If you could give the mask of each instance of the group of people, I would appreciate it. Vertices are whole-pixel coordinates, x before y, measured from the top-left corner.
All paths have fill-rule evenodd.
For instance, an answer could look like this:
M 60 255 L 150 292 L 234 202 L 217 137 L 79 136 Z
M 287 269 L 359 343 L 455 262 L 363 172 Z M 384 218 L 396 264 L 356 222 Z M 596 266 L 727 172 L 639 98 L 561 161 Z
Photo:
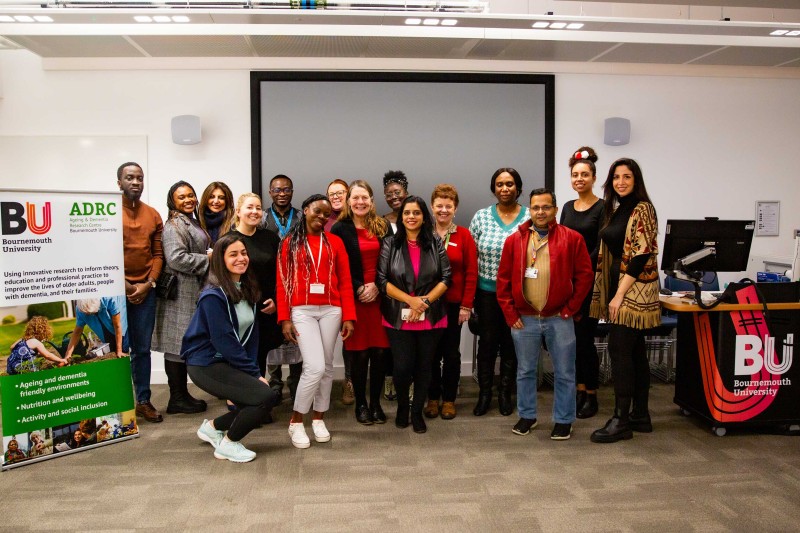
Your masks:
M 475 214 L 468 229 L 453 223 L 460 199 L 453 184 L 436 184 L 429 201 L 409 193 L 408 179 L 400 170 L 385 173 L 383 194 L 391 211 L 380 217 L 371 185 L 364 180 L 330 182 L 325 194 L 311 195 L 297 208 L 292 205 L 293 183 L 287 175 L 276 175 L 268 184 L 272 205 L 265 209 L 258 194 L 246 193 L 235 199 L 226 184 L 214 181 L 199 198 L 190 184 L 180 181 L 171 187 L 167 196 L 168 218 L 164 224 L 156 210 L 140 201 L 145 179 L 138 163 L 124 163 L 117 172 L 122 195 L 127 309 L 127 335 L 139 416 L 156 423 L 164 419 L 150 401 L 150 349 L 164 352 L 170 395 L 167 413 L 199 413 L 208 405 L 188 393 L 187 374 L 200 389 L 229 402 L 226 414 L 203 422 L 196 435 L 213 446 L 215 457 L 245 463 L 256 456 L 240 442 L 252 429 L 271 421 L 271 409 L 282 401 L 283 387 L 282 363 L 289 363 L 288 386 L 294 409 L 287 429 L 293 446 L 306 449 L 311 443 L 304 420 L 310 411 L 313 440 L 325 443 L 332 438 L 323 418 L 330 407 L 335 346 L 341 337 L 346 378 L 343 401 L 353 405 L 356 422 L 366 425 L 387 423 L 380 397 L 397 399 L 395 426 L 425 433 L 427 418 L 454 419 L 461 361 L 459 350 L 462 324 L 472 316 L 477 321 L 479 397 L 472 414 L 482 416 L 491 409 L 497 356 L 501 360 L 497 393 L 499 412 L 508 417 L 513 411 L 512 393 L 516 387 L 519 419 L 512 432 L 523 436 L 537 425 L 536 392 L 539 352 L 544 342 L 554 361 L 555 383 L 552 439 L 569 439 L 575 418 L 590 418 L 597 413 L 598 360 L 593 341 L 598 318 L 608 321 L 616 399 L 614 416 L 591 436 L 596 443 L 630 438 L 633 431 L 652 431 L 647 405 L 649 370 L 644 349 L 644 331 L 659 322 L 656 219 L 637 163 L 620 158 L 610 169 L 602 200 L 593 194 L 597 156 L 591 148 L 581 147 L 570 160 L 572 186 L 579 196 L 565 205 L 558 224 L 555 192 L 545 189 L 532 190 L 527 207 L 519 204 L 523 180 L 514 168 L 499 168 L 489 182 L 497 202 Z M 155 288 L 163 270 L 175 279 L 175 294 L 156 298 Z M 282 361 L 274 355 L 299 351 L 300 358 Z

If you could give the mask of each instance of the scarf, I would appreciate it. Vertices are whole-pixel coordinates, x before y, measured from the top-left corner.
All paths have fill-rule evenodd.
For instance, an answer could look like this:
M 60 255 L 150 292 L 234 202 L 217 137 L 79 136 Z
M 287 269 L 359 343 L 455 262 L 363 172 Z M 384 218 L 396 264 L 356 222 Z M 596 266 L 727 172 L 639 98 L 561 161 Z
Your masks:
M 206 207 L 204 210 L 204 219 L 207 231 L 211 239 L 212 245 L 216 242 L 219 237 L 222 226 L 225 221 L 225 211 L 214 213 Z

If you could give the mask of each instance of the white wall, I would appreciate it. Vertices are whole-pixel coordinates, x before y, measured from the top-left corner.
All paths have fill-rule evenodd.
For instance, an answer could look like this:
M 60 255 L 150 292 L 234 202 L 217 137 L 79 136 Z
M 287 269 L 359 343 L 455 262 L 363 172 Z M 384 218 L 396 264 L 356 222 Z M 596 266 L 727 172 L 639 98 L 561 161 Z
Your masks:
M 662 235 L 667 218 L 754 217 L 755 200 L 781 200 L 781 236 L 755 238 L 751 255 L 788 256 L 793 251 L 792 230 L 800 227 L 796 180 L 797 126 L 800 122 L 800 80 L 715 77 L 639 76 L 600 74 L 558 74 L 556 81 L 556 127 L 557 191 L 560 203 L 572 198 L 566 162 L 572 150 L 587 143 L 599 151 L 601 175 L 615 157 L 631 156 L 641 163 L 648 188 L 658 211 Z M 144 135 L 148 137 L 147 190 L 151 204 L 164 212 L 166 190 L 177 179 L 185 179 L 199 189 L 217 178 L 228 182 L 236 195 L 250 189 L 249 73 L 244 70 L 144 70 L 42 71 L 39 58 L 26 51 L 0 51 L 0 67 L 4 80 L 4 98 L 0 99 L 0 135 Z M 177 146 L 170 141 L 170 118 L 180 114 L 199 114 L 203 123 L 203 143 L 193 146 Z M 603 120 L 610 116 L 628 117 L 632 124 L 631 144 L 621 147 L 603 146 Z M 79 180 L 80 168 L 65 170 L 65 179 Z M 335 68 L 337 59 L 319 60 L 320 68 Z M 463 341 L 464 362 L 471 358 L 471 342 Z M 452 70 L 468 70 L 469 63 L 453 63 Z M 0 185 L 11 185 L 3 174 L 0 161 Z M 115 169 L 109 168 L 109 180 L 115 180 Z M 407 60 L 407 69 L 414 69 L 415 61 Z M 599 193 L 604 175 L 599 177 L 596 189 Z

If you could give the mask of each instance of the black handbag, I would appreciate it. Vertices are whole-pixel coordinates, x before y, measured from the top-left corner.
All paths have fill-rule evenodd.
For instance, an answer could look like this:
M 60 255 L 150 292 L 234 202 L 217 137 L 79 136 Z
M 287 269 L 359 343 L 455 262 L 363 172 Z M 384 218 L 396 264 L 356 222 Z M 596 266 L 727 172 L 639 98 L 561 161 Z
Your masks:
M 177 282 L 178 280 L 176 275 L 163 269 L 156 282 L 156 294 L 158 298 L 169 300 L 173 300 L 177 299 Z
M 470 316 L 467 322 L 469 331 L 474 335 L 479 336 L 478 322 L 479 318 L 477 313 L 475 309 L 473 308 L 470 313 Z

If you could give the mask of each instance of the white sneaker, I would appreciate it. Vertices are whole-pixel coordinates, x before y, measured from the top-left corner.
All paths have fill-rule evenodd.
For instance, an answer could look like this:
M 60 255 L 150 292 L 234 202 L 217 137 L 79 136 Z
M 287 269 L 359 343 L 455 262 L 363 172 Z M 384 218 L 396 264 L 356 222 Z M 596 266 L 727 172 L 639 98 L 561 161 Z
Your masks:
M 299 423 L 290 423 L 289 425 L 288 432 L 291 438 L 291 442 L 296 448 L 303 449 L 310 447 L 310 440 L 306 433 L 306 432 L 303 422 Z
M 214 453 L 214 456 L 219 459 L 226 459 L 233 462 L 242 463 L 251 461 L 256 457 L 256 453 L 246 448 L 238 441 L 230 441 L 226 435 L 220 442 Z
M 316 419 L 312 421 L 312 428 L 315 438 L 316 442 L 321 443 L 330 441 L 331 437 L 330 433 L 326 427 L 324 420 L 320 419 L 318 420 Z
M 211 444 L 216 449 L 219 445 L 225 434 L 221 431 L 214 429 L 208 419 L 204 420 L 197 432 L 197 436 L 202 440 Z

